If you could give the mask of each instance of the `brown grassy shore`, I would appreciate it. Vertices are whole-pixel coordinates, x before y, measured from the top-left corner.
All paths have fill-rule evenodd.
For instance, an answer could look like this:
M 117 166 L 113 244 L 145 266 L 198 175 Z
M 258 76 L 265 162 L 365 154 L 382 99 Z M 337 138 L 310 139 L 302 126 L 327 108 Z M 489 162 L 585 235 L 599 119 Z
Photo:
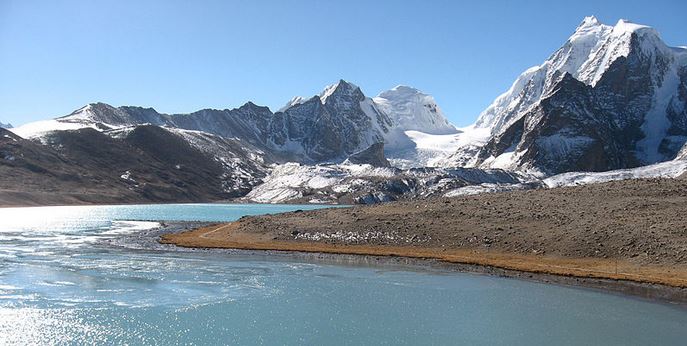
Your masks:
M 423 258 L 455 263 L 484 266 L 538 274 L 619 281 L 668 287 L 687 298 L 687 179 L 649 179 L 624 181 L 545 190 L 521 191 L 363 206 L 340 209 L 294 212 L 276 215 L 245 217 L 235 222 L 201 228 L 186 232 L 163 235 L 160 242 L 189 247 L 297 251 L 306 252 Z

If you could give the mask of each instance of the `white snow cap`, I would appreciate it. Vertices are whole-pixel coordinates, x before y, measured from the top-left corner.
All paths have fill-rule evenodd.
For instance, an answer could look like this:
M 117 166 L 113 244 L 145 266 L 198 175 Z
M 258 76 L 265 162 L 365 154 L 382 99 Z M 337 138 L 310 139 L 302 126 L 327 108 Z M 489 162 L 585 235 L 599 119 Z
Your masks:
M 304 103 L 306 100 L 304 97 L 300 96 L 295 96 L 290 100 L 281 108 L 277 111 L 279 112 L 283 112 L 292 107 L 296 105 Z
M 458 132 L 455 127 L 448 121 L 432 96 L 426 94 L 415 88 L 403 85 L 399 85 L 391 89 L 383 92 L 373 99 L 378 108 L 385 112 L 392 120 L 395 127 L 403 131 L 418 131 L 430 134 L 453 134 Z

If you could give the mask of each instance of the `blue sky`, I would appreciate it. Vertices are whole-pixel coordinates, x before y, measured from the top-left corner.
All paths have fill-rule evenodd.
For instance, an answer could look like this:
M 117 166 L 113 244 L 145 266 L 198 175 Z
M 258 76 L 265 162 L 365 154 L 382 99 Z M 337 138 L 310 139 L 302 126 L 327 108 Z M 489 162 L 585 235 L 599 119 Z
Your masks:
M 687 45 L 687 1 L 468 1 L 256 1 L 72 1 L 0 0 L 0 122 L 19 124 L 66 114 L 90 102 L 100 101 L 116 105 L 150 106 L 167 113 L 188 112 L 203 108 L 235 108 L 249 100 L 276 110 L 294 95 L 311 96 L 340 78 L 357 83 L 369 97 L 399 84 L 411 85 L 433 95 L 451 121 L 458 125 L 467 125 L 526 68 L 540 63 L 562 44 L 586 15 L 596 15 L 603 23 L 614 24 L 621 18 L 654 26 L 669 45 Z

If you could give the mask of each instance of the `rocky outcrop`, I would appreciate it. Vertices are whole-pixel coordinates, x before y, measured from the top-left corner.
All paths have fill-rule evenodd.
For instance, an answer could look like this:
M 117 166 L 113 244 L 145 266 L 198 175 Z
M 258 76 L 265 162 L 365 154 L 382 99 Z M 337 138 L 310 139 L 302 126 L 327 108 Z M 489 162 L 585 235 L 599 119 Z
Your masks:
M 346 162 L 354 164 L 368 164 L 375 167 L 389 167 L 391 166 L 388 160 L 384 156 L 384 143 L 376 143 L 364 150 L 353 154 L 354 155 L 349 156 Z

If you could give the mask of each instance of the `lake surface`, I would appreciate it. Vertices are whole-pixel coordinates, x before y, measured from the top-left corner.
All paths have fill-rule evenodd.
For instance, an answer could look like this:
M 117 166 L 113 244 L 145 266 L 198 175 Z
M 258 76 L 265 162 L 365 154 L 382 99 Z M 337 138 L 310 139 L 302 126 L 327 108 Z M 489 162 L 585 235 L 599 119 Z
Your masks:
M 158 225 L 153 220 L 229 221 L 248 214 L 272 213 L 319 206 L 255 205 L 144 205 L 136 206 L 60 207 L 0 209 L 0 344 L 349 344 L 418 344 L 627 345 L 665 344 L 684 345 L 687 339 L 687 309 L 594 291 L 488 276 L 388 266 L 341 265 L 280 255 L 259 255 L 234 251 L 201 251 L 142 245 L 132 235 Z

